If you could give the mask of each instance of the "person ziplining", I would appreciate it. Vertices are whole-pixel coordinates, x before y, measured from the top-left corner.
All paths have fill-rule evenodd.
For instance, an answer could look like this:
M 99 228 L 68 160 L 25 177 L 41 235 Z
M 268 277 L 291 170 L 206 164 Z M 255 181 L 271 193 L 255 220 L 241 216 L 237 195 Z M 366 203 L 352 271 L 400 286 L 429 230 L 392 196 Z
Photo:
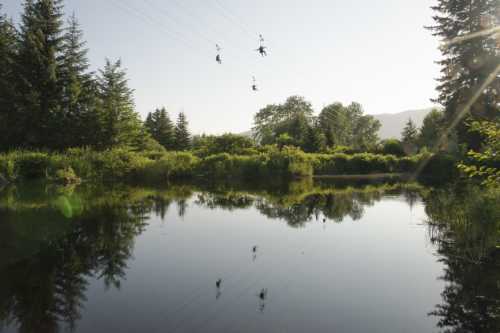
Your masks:
M 255 77 L 253 75 L 252 79 L 253 77 L 253 82 L 251 88 L 252 86 L 252 91 L 256 92 L 257 90 L 258 92 L 258 88 L 257 86 Z
M 217 50 L 216 61 L 217 63 L 222 64 L 222 61 L 220 53 L 221 49 L 219 45 L 217 43 L 216 46 L 216 52 Z
M 262 34 L 260 34 L 259 37 L 260 46 L 255 50 L 259 52 L 262 57 L 267 56 L 266 47 L 267 49 L 267 47 L 263 45 L 264 41 Z

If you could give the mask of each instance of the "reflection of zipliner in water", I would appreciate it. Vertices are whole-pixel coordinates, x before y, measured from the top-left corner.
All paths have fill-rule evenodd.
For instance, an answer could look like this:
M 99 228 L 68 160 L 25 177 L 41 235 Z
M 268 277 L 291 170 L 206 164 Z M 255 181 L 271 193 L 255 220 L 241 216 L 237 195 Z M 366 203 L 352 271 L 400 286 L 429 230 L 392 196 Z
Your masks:
M 221 295 L 222 279 L 219 278 L 216 282 L 216 299 L 219 299 Z
M 263 288 L 258 295 L 259 299 L 259 308 L 260 312 L 264 312 L 264 311 L 266 304 L 268 292 L 267 288 Z

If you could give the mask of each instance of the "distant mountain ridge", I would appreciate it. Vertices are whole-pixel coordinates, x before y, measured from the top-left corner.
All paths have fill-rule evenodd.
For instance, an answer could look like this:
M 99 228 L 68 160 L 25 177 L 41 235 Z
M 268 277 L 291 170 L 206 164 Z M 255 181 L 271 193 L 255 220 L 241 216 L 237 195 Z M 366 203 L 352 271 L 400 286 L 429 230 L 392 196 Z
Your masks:
M 382 125 L 379 132 L 379 136 L 381 140 L 392 138 L 401 139 L 401 133 L 407 122 L 411 118 L 419 129 L 422 125 L 424 119 L 429 112 L 435 108 L 430 106 L 430 108 L 411 110 L 409 110 L 397 113 L 388 114 L 383 114 L 371 115 L 376 119 L 380 121 Z M 245 136 L 252 137 L 252 132 L 251 130 L 238 134 Z
M 380 121 L 382 125 L 379 134 L 380 139 L 396 138 L 399 139 L 401 138 L 401 133 L 407 122 L 411 118 L 417 127 L 421 127 L 424 119 L 429 112 L 435 108 L 426 108 L 424 109 L 410 110 L 402 112 L 390 114 L 381 114 L 373 115 L 374 118 Z

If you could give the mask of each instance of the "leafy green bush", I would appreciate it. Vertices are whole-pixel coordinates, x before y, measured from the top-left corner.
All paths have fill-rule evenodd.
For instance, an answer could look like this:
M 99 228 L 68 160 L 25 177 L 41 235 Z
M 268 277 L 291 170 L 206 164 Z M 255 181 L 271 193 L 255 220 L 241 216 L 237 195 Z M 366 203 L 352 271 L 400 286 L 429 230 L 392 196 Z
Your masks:
M 334 154 L 330 155 L 324 154 L 317 154 L 311 155 L 313 159 L 314 175 L 345 175 L 362 174 L 385 173 L 407 173 L 415 170 L 421 156 L 408 157 L 398 158 L 393 155 L 385 155 L 365 153 L 351 155 L 343 154 Z
M 457 178 L 458 178 L 459 174 L 458 169 L 456 165 L 457 161 L 455 157 L 445 152 L 441 152 L 431 156 L 428 156 L 427 160 L 423 161 L 423 167 L 419 175 L 419 180 L 425 183 L 438 185 L 448 183 Z
M 379 150 L 379 152 L 385 155 L 393 155 L 399 157 L 405 156 L 406 154 L 403 145 L 401 141 L 396 139 L 388 139 L 381 142 L 381 146 Z
M 54 181 L 60 184 L 66 185 L 73 184 L 77 184 L 81 182 L 81 179 L 76 175 L 74 171 L 71 167 L 67 167 L 67 168 L 60 169 L 55 172 L 55 175 L 53 179 Z
M 275 145 L 256 148 L 251 155 L 233 155 L 222 153 L 200 158 L 189 152 L 151 152 L 141 153 L 122 148 L 98 152 L 90 149 L 70 149 L 63 153 L 17 152 L 0 155 L 0 173 L 8 180 L 39 178 L 45 178 L 51 180 L 77 178 L 87 181 L 107 182 L 112 181 L 157 182 L 176 178 L 197 177 L 208 177 L 218 179 L 233 179 L 238 178 L 250 180 L 262 177 L 278 177 L 282 178 L 307 177 L 314 175 L 345 175 L 401 172 L 406 173 L 415 171 L 423 155 L 399 158 L 392 155 L 386 155 L 363 153 L 350 155 L 342 153 L 334 154 L 307 154 L 298 148 L 286 146 L 280 149 Z
M 198 136 L 193 138 L 193 150 L 194 154 L 200 157 L 205 157 L 225 153 L 233 155 L 249 155 L 255 153 L 255 142 L 250 137 L 227 133 L 219 136 L 209 135 Z
M 20 154 L 16 154 L 14 158 L 16 169 L 16 173 L 23 178 L 28 179 L 42 178 L 42 177 L 46 176 L 48 169 L 50 165 L 50 158 L 47 153 L 35 152 L 21 152 Z
M 166 181 L 172 178 L 185 178 L 193 176 L 195 173 L 196 168 L 199 162 L 199 159 L 193 155 L 187 152 L 167 152 L 160 158 L 156 160 L 149 160 L 140 171 L 139 170 L 136 176 L 137 180 L 149 182 Z
M 266 167 L 268 174 L 279 174 L 288 177 L 298 177 L 313 176 L 313 171 L 312 162 L 308 154 L 297 148 L 293 147 L 285 147 L 279 151 L 275 150 L 270 153 L 269 158 L 266 162 Z
M 0 155 L 0 176 L 4 178 L 5 181 L 12 181 L 16 180 L 17 176 L 17 174 L 15 168 L 15 163 L 13 157 L 12 159 L 10 154 L 8 155 Z

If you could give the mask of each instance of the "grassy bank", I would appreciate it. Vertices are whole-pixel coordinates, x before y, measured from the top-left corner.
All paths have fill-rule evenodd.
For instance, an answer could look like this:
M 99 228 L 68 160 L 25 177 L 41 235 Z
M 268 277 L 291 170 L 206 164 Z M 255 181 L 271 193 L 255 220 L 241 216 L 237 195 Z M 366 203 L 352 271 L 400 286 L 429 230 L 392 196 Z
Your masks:
M 64 184 L 85 181 L 109 182 L 118 181 L 146 183 L 167 181 L 177 179 L 201 177 L 209 179 L 251 179 L 271 177 L 296 178 L 317 175 L 363 175 L 389 173 L 411 173 L 418 169 L 423 160 L 432 159 L 431 155 L 417 155 L 410 157 L 400 157 L 365 153 L 359 154 L 307 154 L 297 149 L 285 147 L 281 150 L 277 149 L 248 155 L 231 155 L 223 153 L 204 157 L 198 157 L 188 152 L 148 152 L 144 153 L 118 149 L 99 152 L 87 149 L 71 149 L 61 153 L 55 153 L 24 151 L 16 151 L 0 155 L 0 176 L 11 183 L 29 179 L 43 179 Z

